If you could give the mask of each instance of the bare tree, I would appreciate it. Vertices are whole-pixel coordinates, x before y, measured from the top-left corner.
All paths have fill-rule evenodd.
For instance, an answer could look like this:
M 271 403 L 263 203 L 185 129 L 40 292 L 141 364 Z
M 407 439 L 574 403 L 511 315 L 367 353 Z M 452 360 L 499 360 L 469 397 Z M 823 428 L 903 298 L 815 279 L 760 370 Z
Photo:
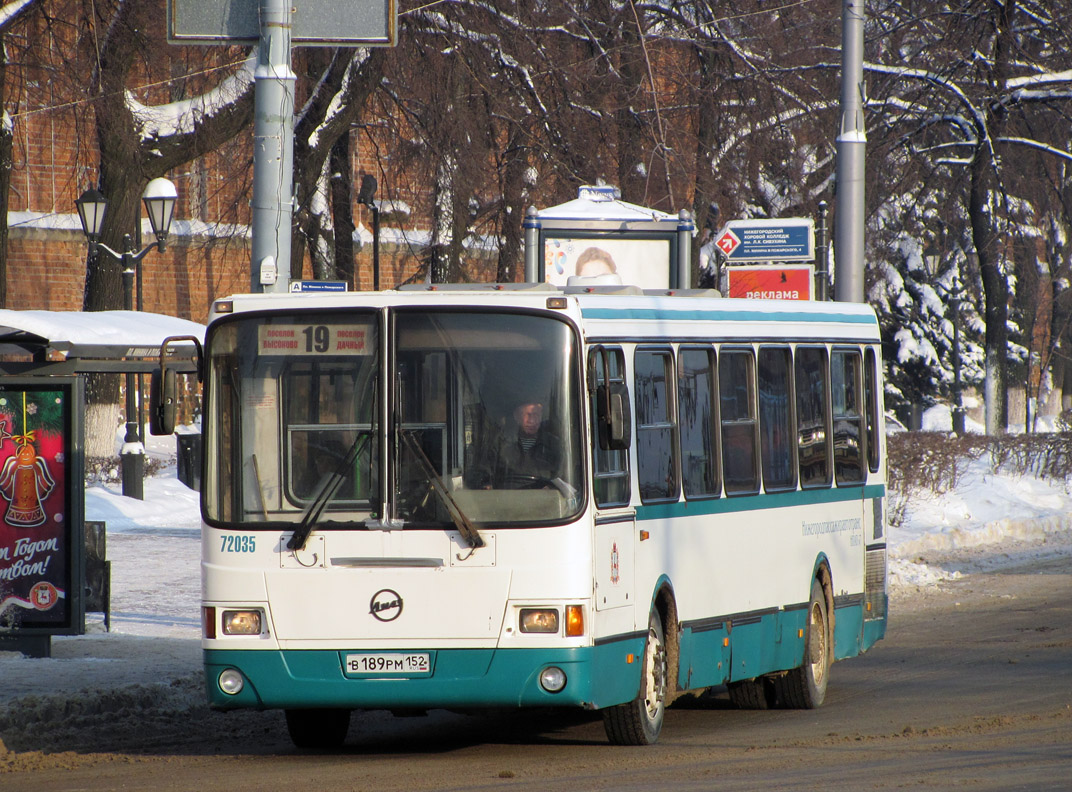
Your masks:
M 883 105 L 898 110 L 878 124 L 879 139 L 894 140 L 885 168 L 901 169 L 906 156 L 923 164 L 922 174 L 957 167 L 954 182 L 962 185 L 959 197 L 965 206 L 983 299 L 985 366 L 986 428 L 989 434 L 1003 433 L 1008 425 L 1007 371 L 1010 282 L 1015 269 L 1007 242 L 1017 223 L 1011 207 L 1028 196 L 1015 193 L 1015 174 L 1038 155 L 1071 161 L 1067 113 L 1072 107 L 1072 75 L 1068 68 L 1070 8 L 1058 9 L 1044 3 L 1011 1 L 999 4 L 980 0 L 954 4 L 903 2 L 886 4 L 875 22 L 874 38 L 882 44 L 880 56 L 865 66 L 877 79 L 876 93 Z
M 291 268 L 292 273 L 301 273 L 304 254 L 308 251 L 316 278 L 352 280 L 353 267 L 352 252 L 349 262 L 337 260 L 339 237 L 348 234 L 352 241 L 352 209 L 349 205 L 352 179 L 349 162 L 342 163 L 338 151 L 332 165 L 332 153 L 343 138 L 348 138 L 352 127 L 360 116 L 371 92 L 380 84 L 385 54 L 384 50 L 364 48 L 307 48 L 300 51 L 302 82 L 301 89 L 307 97 L 295 118 L 294 135 L 294 186 L 297 203 L 294 224 L 295 231 Z
M 7 264 L 9 199 L 12 175 L 14 127 L 8 111 L 7 96 L 7 81 L 9 58 L 9 49 L 8 42 L 9 34 L 36 4 L 38 0 L 14 0 L 0 7 L 0 97 L 3 101 L 2 116 L 0 120 L 0 309 L 7 306 Z
M 244 64 L 195 97 L 160 105 L 142 104 L 128 89 L 152 67 L 144 58 L 147 53 L 169 52 L 163 42 L 163 3 L 122 0 L 113 4 L 95 4 L 85 22 L 95 35 L 83 37 L 83 42 L 92 47 L 91 58 L 96 65 L 87 92 L 93 99 L 99 155 L 99 178 L 97 187 L 109 203 L 101 231 L 101 241 L 113 250 L 123 250 L 125 236 L 140 227 L 140 197 L 148 181 L 221 146 L 249 124 L 253 109 L 252 72 L 254 58 L 247 58 Z M 91 376 L 87 378 L 87 456 L 110 456 L 118 401 L 118 382 L 115 376 Z M 83 310 L 109 310 L 123 307 L 120 265 L 109 256 L 93 255 L 88 258 Z

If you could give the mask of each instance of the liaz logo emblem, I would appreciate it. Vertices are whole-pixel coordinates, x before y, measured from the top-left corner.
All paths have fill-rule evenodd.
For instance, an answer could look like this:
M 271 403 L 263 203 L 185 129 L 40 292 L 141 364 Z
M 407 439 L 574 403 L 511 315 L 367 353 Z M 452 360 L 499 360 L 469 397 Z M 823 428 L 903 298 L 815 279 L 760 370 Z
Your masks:
M 370 601 L 370 614 L 379 621 L 388 622 L 395 620 L 400 616 L 403 608 L 403 600 L 398 593 L 390 589 L 382 589 L 374 594 Z

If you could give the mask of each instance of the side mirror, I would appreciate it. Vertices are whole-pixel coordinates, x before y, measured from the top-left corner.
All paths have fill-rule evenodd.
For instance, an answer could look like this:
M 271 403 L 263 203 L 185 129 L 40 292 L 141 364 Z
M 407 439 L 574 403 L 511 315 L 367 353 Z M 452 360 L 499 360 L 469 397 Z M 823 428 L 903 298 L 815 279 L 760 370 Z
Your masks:
M 197 362 L 196 369 L 198 380 L 202 381 L 204 362 L 203 350 L 200 340 L 193 336 L 171 336 L 164 339 L 160 353 L 160 367 L 151 372 L 150 385 L 149 429 L 151 435 L 169 435 L 174 433 L 177 417 L 177 407 L 178 391 L 176 370 L 166 367 L 170 344 L 180 341 L 190 341 L 195 345 Z
M 174 433 L 177 413 L 177 377 L 174 369 L 156 369 L 151 372 L 150 388 L 149 430 L 152 435 L 169 435 Z
M 624 383 L 609 383 L 597 386 L 596 393 L 598 437 L 599 445 L 602 450 L 624 450 L 629 448 L 631 441 L 631 415 L 628 388 Z

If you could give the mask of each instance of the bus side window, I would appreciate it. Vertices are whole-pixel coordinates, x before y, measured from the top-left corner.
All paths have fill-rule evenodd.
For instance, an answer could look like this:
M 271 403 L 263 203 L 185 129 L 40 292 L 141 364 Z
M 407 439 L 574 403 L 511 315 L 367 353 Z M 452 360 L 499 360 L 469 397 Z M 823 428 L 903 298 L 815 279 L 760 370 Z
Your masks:
M 717 497 L 720 493 L 720 474 L 716 449 L 717 427 L 717 409 L 715 379 L 715 356 L 712 348 L 686 348 L 682 347 L 678 357 L 678 405 L 683 485 L 686 498 Z
M 803 487 L 830 486 L 831 480 L 829 441 L 830 436 L 829 415 L 828 355 L 824 347 L 802 347 L 797 347 L 795 365 L 797 417 L 797 448 L 800 482 Z
M 864 476 L 861 442 L 863 438 L 862 426 L 863 418 L 861 410 L 861 358 L 858 350 L 835 349 L 831 359 L 832 401 L 834 435 L 833 439 L 835 476 L 838 485 L 862 483 Z
M 593 491 L 597 507 L 626 506 L 630 501 L 630 478 L 628 449 L 616 450 L 602 450 L 598 441 L 599 429 L 597 425 L 596 386 L 605 383 L 602 352 L 606 352 L 607 365 L 606 382 L 624 384 L 624 357 L 621 348 L 592 349 L 589 353 L 589 399 L 593 456 Z
M 864 381 L 865 403 L 867 426 L 867 454 L 869 470 L 874 473 L 880 470 L 880 440 L 879 433 L 882 422 L 881 398 L 877 388 L 878 377 L 877 368 L 877 360 L 874 349 L 869 348 L 865 350 L 864 367 Z
M 760 420 L 759 427 L 764 488 L 768 491 L 793 488 L 796 483 L 791 441 L 793 434 L 790 395 L 790 351 L 788 347 L 773 347 L 765 346 L 760 348 L 758 360 L 758 387 Z
M 673 399 L 673 357 L 670 350 L 637 350 L 634 359 L 634 369 L 637 439 L 637 474 L 642 502 L 677 499 L 679 494 L 675 413 Z
M 754 360 L 751 350 L 732 350 L 724 347 L 718 359 L 721 432 L 724 483 L 727 494 L 755 493 L 759 488 L 755 391 Z

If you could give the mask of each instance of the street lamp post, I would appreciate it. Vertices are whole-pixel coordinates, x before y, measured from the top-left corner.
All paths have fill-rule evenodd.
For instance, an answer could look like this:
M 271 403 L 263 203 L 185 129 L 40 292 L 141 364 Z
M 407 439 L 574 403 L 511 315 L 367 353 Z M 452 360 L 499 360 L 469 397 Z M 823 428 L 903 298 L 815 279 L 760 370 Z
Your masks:
M 154 246 L 159 252 L 164 252 L 178 192 L 170 180 L 158 178 L 149 182 L 142 197 L 156 241 L 135 253 L 132 236 L 127 234 L 123 236 L 122 252 L 117 253 L 98 240 L 108 203 L 103 195 L 95 189 L 88 189 L 75 201 L 83 231 L 88 238 L 91 253 L 103 253 L 121 264 L 122 270 L 125 309 L 129 311 L 134 309 L 134 290 L 135 274 L 140 275 L 140 262 Z M 135 374 L 129 370 L 125 375 L 126 397 L 126 431 L 120 456 L 122 476 L 122 495 L 143 500 L 144 450 L 139 433 L 135 395 Z M 140 276 L 138 309 L 141 309 Z

